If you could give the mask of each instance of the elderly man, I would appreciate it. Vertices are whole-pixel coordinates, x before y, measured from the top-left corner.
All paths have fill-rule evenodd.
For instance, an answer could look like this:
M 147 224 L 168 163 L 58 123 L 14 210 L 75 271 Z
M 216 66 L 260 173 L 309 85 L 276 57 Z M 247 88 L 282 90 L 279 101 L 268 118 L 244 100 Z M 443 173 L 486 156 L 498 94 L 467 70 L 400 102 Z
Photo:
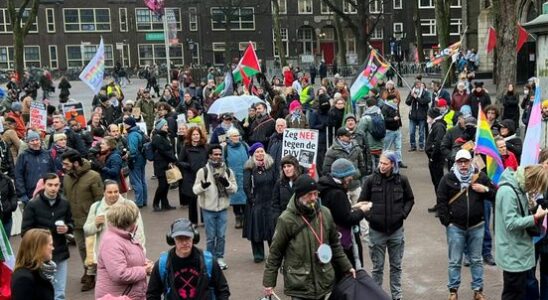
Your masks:
M 276 132 L 270 136 L 269 145 L 267 149 L 267 153 L 274 159 L 274 170 L 281 170 L 282 149 L 283 135 L 284 130 L 287 128 L 287 123 L 285 119 L 280 118 L 276 120 L 275 127 Z M 276 172 L 276 179 L 279 175 L 279 172 Z
M 75 133 L 71 128 L 67 126 L 67 122 L 63 116 L 59 115 L 53 116 L 52 125 L 53 130 L 50 134 L 48 145 L 49 148 L 52 148 L 54 143 L 53 138 L 56 133 L 64 133 L 67 137 L 67 146 L 76 150 L 83 155 L 87 155 L 89 149 L 86 147 L 84 142 L 81 136 Z

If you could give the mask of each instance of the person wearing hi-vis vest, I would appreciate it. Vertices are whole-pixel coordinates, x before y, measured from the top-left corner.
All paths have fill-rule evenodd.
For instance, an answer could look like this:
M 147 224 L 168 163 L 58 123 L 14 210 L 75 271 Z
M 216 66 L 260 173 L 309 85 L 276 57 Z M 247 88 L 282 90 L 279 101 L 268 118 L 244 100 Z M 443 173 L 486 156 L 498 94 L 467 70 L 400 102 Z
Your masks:
M 300 100 L 303 110 L 303 111 L 307 111 L 311 109 L 311 105 L 313 100 L 314 100 L 314 90 L 307 77 L 303 77 L 301 82 L 302 84 L 302 89 L 299 95 L 300 96 Z

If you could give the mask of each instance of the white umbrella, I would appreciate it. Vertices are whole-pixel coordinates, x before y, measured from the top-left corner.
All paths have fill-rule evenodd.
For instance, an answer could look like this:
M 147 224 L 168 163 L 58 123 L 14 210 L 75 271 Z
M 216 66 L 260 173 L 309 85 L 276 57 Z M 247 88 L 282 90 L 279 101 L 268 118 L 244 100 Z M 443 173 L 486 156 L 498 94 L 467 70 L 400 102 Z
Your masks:
M 219 115 L 225 113 L 232 113 L 237 119 L 242 120 L 248 115 L 248 110 L 251 105 L 257 103 L 266 103 L 268 112 L 270 111 L 270 107 L 269 103 L 255 96 L 243 95 L 245 96 L 229 96 L 217 99 L 213 103 L 209 108 L 207 112 L 209 114 L 214 114 Z

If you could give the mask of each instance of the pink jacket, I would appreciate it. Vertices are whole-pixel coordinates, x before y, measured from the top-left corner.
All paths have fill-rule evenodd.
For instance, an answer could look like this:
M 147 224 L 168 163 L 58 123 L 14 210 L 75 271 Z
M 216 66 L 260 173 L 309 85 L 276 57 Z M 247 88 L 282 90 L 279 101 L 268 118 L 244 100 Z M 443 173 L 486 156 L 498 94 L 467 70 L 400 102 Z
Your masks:
M 109 294 L 113 296 L 122 296 L 125 290 L 128 297 L 134 300 L 142 300 L 146 299 L 147 282 L 146 281 L 147 277 L 145 264 L 146 258 L 142 247 L 137 241 L 132 239 L 129 232 L 116 228 L 113 226 L 109 226 L 101 239 L 98 256 L 97 269 L 97 278 L 95 290 L 95 300 Z

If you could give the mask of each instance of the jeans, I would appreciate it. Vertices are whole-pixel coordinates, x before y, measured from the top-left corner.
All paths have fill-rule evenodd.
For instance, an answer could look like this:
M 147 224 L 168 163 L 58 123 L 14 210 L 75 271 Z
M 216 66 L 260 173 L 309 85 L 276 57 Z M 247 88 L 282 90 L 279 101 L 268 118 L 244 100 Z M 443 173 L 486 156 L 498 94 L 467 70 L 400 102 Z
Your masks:
M 66 287 L 67 275 L 68 259 L 61 261 L 55 261 L 55 262 L 57 266 L 57 270 L 55 274 L 55 281 L 53 285 L 54 289 L 55 300 L 64 300 L 65 298 L 65 289 Z
M 448 286 L 449 289 L 458 289 L 461 282 L 461 267 L 462 259 L 465 247 L 466 246 L 470 261 L 470 268 L 472 279 L 471 285 L 473 290 L 478 290 L 483 289 L 483 262 L 481 253 L 484 234 L 484 228 L 482 224 L 475 227 L 464 230 L 452 224 L 449 224 L 446 229 L 448 248 L 448 256 L 449 260 L 448 267 L 448 275 L 449 279 Z
M 13 223 L 13 219 L 11 216 L 10 219 L 6 222 L 2 222 L 3 227 L 7 237 L 8 237 L 8 240 L 11 236 L 11 231 Z
M 372 263 L 372 276 L 375 282 L 382 287 L 385 256 L 386 249 L 388 250 L 390 269 L 390 287 L 392 299 L 398 299 L 402 298 L 402 288 L 401 284 L 402 268 L 402 262 L 404 251 L 404 233 L 403 226 L 390 235 L 377 231 L 371 228 L 369 230 L 369 252 Z
M 418 125 L 419 129 L 419 148 L 424 149 L 425 141 L 426 120 L 415 120 L 409 119 L 409 123 L 410 143 L 411 149 L 415 149 L 417 148 L 416 139 L 416 128 Z
M 136 166 L 130 170 L 129 174 L 130 182 L 134 190 L 135 196 L 135 202 L 137 206 L 141 207 L 147 204 L 147 196 L 148 198 L 147 185 L 145 175 L 145 165 L 141 166 Z
M 378 167 L 379 162 L 380 158 L 380 155 L 372 154 L 370 155 L 371 159 L 372 168 L 371 170 L 373 171 L 377 169 Z
M 227 209 L 218 212 L 202 209 L 204 220 L 206 235 L 207 246 L 207 250 L 215 256 L 215 258 L 223 258 L 225 250 L 225 235 L 227 227 Z
M 396 156 L 397 154 L 398 162 L 402 162 L 401 143 L 402 138 L 401 134 L 401 130 L 399 129 L 394 131 L 390 130 L 386 130 L 386 134 L 384 140 L 383 151 L 389 150 L 394 145 Z
M 484 203 L 484 221 L 485 219 L 484 228 L 484 236 L 482 250 L 482 254 L 483 258 L 492 257 L 492 239 L 490 231 L 490 224 L 492 212 L 492 205 L 491 201 L 485 200 Z

